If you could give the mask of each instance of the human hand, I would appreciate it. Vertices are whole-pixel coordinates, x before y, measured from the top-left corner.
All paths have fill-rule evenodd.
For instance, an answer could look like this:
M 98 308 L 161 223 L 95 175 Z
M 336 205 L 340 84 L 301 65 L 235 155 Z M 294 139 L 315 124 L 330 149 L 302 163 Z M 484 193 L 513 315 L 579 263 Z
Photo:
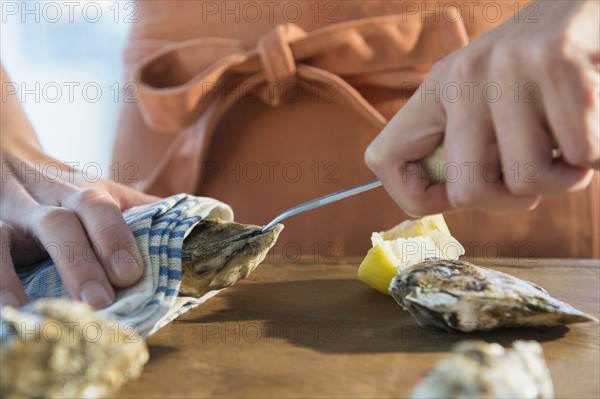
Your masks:
M 564 193 L 585 188 L 591 181 L 594 169 L 600 169 L 599 113 L 600 61 L 599 3 L 593 0 L 583 1 L 549 1 L 532 3 L 537 13 L 531 17 L 531 8 L 525 10 L 464 48 L 459 50 L 437 63 L 410 101 L 398 112 L 366 151 L 365 161 L 380 179 L 396 202 L 408 212 L 415 215 L 432 214 L 460 208 L 472 208 L 492 211 L 529 210 L 536 207 L 542 195 Z M 445 184 L 435 184 L 428 177 L 420 163 L 443 139 L 447 178 Z M 554 140 L 559 150 L 553 149 Z
M 143 275 L 143 263 L 133 235 L 124 221 L 121 212 L 133 206 L 155 202 L 158 198 L 138 192 L 125 186 L 105 180 L 86 179 L 82 172 L 65 166 L 34 149 L 32 153 L 25 155 L 20 151 L 13 153 L 3 148 L 1 156 L 2 176 L 0 195 L 0 233 L 2 249 L 0 264 L 0 305 L 20 306 L 27 303 L 27 298 L 15 270 L 50 256 L 54 262 L 70 297 L 81 300 L 97 308 L 103 308 L 112 303 L 115 295 L 113 287 L 126 287 L 135 283 Z M 61 171 L 55 165 L 61 165 Z

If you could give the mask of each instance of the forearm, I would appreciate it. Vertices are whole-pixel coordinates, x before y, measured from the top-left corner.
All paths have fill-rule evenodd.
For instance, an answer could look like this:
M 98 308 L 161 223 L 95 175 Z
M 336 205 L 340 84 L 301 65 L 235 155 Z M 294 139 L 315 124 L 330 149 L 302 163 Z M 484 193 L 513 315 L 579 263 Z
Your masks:
M 18 179 L 23 180 L 28 172 L 42 165 L 52 165 L 51 171 L 56 172 L 56 168 L 60 169 L 65 176 L 73 176 L 79 178 L 73 167 L 58 161 L 51 156 L 45 153 L 32 125 L 29 120 L 22 106 L 17 90 L 17 85 L 11 79 L 0 64 L 1 77 L 0 130 L 0 155 L 3 173 L 15 174 Z M 45 170 L 45 166 L 40 169 Z
M 4 68 L 0 65 L 1 82 L 0 89 L 1 93 L 0 114 L 0 150 L 5 157 L 9 158 L 13 155 L 18 154 L 29 159 L 37 159 L 45 157 L 42 147 L 36 134 L 22 107 L 15 89 L 16 85 L 9 77 Z

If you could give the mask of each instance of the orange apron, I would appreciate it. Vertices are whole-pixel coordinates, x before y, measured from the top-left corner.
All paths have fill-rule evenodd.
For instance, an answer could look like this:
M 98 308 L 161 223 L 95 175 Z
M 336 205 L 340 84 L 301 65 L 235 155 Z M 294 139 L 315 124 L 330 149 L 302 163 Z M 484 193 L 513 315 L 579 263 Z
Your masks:
M 217 198 L 231 204 L 239 222 L 263 224 L 292 205 L 374 178 L 363 162 L 363 152 L 393 114 L 408 100 L 433 63 L 487 31 L 517 11 L 513 2 L 468 2 L 360 1 L 318 2 L 283 2 L 139 1 L 138 23 L 134 24 L 125 56 L 126 81 L 132 81 L 130 96 L 138 100 L 123 104 L 114 153 L 115 165 L 121 168 L 119 180 L 161 197 L 182 191 Z M 516 214 L 489 214 L 473 210 L 446 215 L 451 231 L 466 246 L 469 255 L 493 258 L 558 257 L 600 257 L 599 206 L 599 180 L 597 174 L 590 190 L 544 199 L 536 211 Z M 370 232 L 390 228 L 407 217 L 381 188 L 288 220 L 274 253 L 292 259 L 303 254 L 321 262 L 343 255 L 363 255 L 370 246 Z

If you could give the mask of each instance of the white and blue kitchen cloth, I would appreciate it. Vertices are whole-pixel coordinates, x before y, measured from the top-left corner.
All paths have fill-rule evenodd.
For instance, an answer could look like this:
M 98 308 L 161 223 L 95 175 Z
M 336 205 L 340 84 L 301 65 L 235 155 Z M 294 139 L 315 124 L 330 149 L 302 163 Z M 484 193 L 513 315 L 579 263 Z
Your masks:
M 129 326 L 133 323 L 141 336 L 146 337 L 152 334 L 177 317 L 215 295 L 219 291 L 212 291 L 200 298 L 186 297 L 178 297 L 182 274 L 181 261 L 183 240 L 198 222 L 205 218 L 218 218 L 229 221 L 233 221 L 233 212 L 228 205 L 210 198 L 197 197 L 185 194 L 179 194 L 164 199 L 153 204 L 132 208 L 122 214 L 135 237 L 145 265 L 144 275 L 134 286 L 117 292 L 115 302 L 110 306 L 97 312 L 99 315 L 107 317 Z M 30 301 L 42 298 L 69 298 L 57 270 L 52 261 L 48 260 L 34 269 L 20 273 L 20 277 Z

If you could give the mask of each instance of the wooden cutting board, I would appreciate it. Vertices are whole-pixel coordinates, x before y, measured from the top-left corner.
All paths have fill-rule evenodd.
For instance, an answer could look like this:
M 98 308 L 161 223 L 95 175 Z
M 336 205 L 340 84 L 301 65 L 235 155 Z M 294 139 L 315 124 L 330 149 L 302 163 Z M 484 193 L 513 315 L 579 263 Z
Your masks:
M 507 345 L 517 339 L 540 341 L 555 384 L 556 398 L 600 398 L 600 376 L 599 325 L 591 323 L 548 329 L 509 329 L 471 335 L 426 331 L 417 326 L 408 312 L 401 309 L 392 299 L 372 290 L 356 279 L 359 258 L 331 259 L 327 262 L 304 258 L 289 261 L 277 260 L 262 264 L 249 278 L 225 290 L 202 306 L 189 312 L 148 339 L 151 357 L 142 376 L 119 392 L 121 398 L 142 397 L 282 397 L 344 397 L 407 397 L 415 383 L 443 357 L 455 341 L 475 338 Z M 554 296 L 599 318 L 600 260 L 555 260 L 476 262 L 539 284 Z

